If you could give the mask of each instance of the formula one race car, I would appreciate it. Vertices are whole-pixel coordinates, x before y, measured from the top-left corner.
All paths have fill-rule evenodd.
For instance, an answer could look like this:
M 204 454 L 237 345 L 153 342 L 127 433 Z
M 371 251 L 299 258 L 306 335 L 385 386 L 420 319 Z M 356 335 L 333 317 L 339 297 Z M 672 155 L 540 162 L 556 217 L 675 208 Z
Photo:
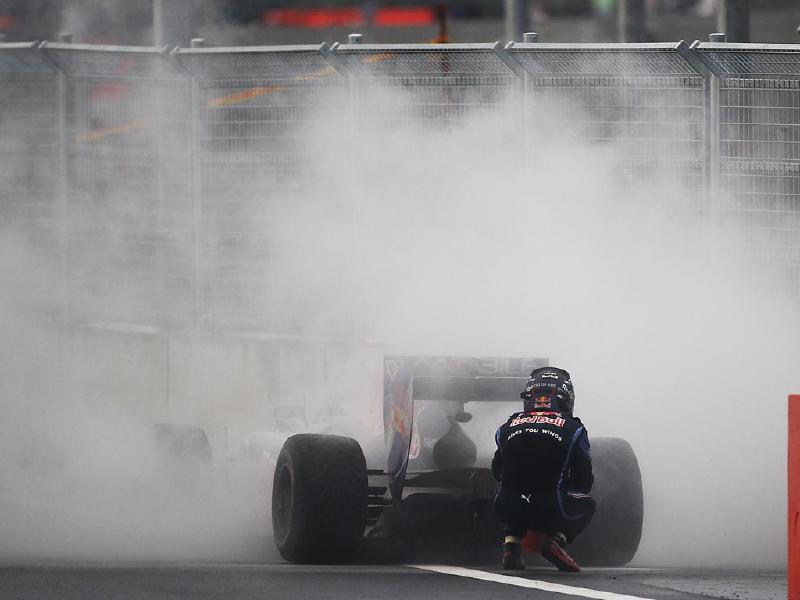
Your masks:
M 272 520 L 276 547 L 286 560 L 299 563 L 348 562 L 362 558 L 364 548 L 397 548 L 414 551 L 439 547 L 450 557 L 493 556 L 502 540 L 501 527 L 491 505 L 497 487 L 490 470 L 494 428 L 519 407 L 519 395 L 532 368 L 547 366 L 545 359 L 495 358 L 409 357 L 385 357 L 383 394 L 386 455 L 386 469 L 368 469 L 361 445 L 354 438 L 329 434 L 295 434 L 286 440 L 276 461 L 272 495 Z M 643 517 L 642 481 L 637 460 L 628 442 L 615 438 L 591 438 L 595 483 L 592 494 L 598 505 L 594 519 L 569 550 L 578 561 L 586 565 L 620 566 L 632 560 L 640 542 Z

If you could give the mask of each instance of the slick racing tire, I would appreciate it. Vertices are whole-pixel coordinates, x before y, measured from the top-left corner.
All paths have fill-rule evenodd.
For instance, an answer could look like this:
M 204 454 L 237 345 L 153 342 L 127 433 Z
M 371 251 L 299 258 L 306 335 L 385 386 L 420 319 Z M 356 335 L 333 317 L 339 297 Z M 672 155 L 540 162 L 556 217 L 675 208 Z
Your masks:
M 366 523 L 368 500 L 368 479 L 364 454 L 358 442 L 351 438 L 334 435 L 312 434 L 296 434 L 287 439 L 277 459 L 273 483 L 272 502 L 272 519 L 275 544 L 282 557 L 292 563 L 338 563 L 352 561 L 358 552 L 363 536 Z
M 599 566 L 623 566 L 632 560 L 640 543 L 643 519 L 643 502 L 642 479 L 637 459 L 630 445 L 624 439 L 610 438 L 597 438 L 591 440 L 591 451 L 595 481 L 591 494 L 597 505 L 596 513 L 590 523 L 568 549 L 580 564 Z

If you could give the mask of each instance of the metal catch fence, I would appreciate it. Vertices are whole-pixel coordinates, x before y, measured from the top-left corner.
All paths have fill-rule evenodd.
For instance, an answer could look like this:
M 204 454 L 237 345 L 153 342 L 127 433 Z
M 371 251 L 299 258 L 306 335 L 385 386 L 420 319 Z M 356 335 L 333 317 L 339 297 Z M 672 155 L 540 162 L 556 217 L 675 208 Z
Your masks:
M 713 70 L 716 76 L 718 143 L 719 165 L 715 190 L 720 200 L 720 210 L 725 221 L 744 231 L 750 252 L 769 254 L 774 265 L 784 270 L 786 279 L 800 292 L 800 49 L 795 46 L 711 43 L 697 45 L 697 53 Z M 766 241 L 770 250 L 764 251 Z
M 56 71 L 34 44 L 5 44 L 0 55 L 0 195 L 0 231 L 26 237 L 28 248 L 36 255 L 27 258 L 43 265 L 57 264 L 61 246 L 61 218 L 59 198 L 59 106 Z M 29 269 L 25 275 L 15 272 L 15 276 L 24 278 L 23 286 L 17 289 L 22 303 L 36 302 L 38 310 L 54 316 L 58 316 L 58 307 L 49 301 L 44 306 L 38 299 L 58 297 L 60 291 L 52 285 L 52 271 Z M 6 248 L 3 252 L 9 260 Z
M 216 330 L 265 331 L 275 334 L 293 334 L 303 326 L 303 303 L 293 285 L 291 274 L 277 271 L 277 252 L 303 253 L 307 240 L 300 236 L 289 245 L 277 241 L 286 225 L 287 211 L 281 208 L 286 205 L 300 206 L 308 200 L 303 193 L 306 140 L 313 125 L 323 120 L 326 112 L 345 105 L 346 81 L 325 59 L 326 45 L 271 48 L 237 48 L 223 52 L 206 48 L 178 49 L 173 56 L 192 80 L 191 110 L 195 124 L 194 182 L 199 220 L 198 309 L 205 326 Z M 319 215 L 305 210 L 309 229 L 319 225 Z
M 684 192 L 669 208 L 699 216 L 707 212 L 706 178 L 708 153 L 705 120 L 707 112 L 708 74 L 683 41 L 675 44 L 577 44 L 567 45 L 530 43 L 509 45 L 508 50 L 524 69 L 526 97 L 525 105 L 530 137 L 547 130 L 549 122 L 568 123 L 567 134 L 573 139 L 601 146 L 612 145 L 621 158 L 623 175 L 637 182 L 651 180 L 654 176 L 669 177 Z
M 313 302 L 279 266 L 279 253 L 303 254 L 307 237 L 322 240 L 328 210 L 308 194 L 305 165 L 327 151 L 307 142 L 332 113 L 352 132 L 379 131 L 388 124 L 424 128 L 452 128 L 468 117 L 503 106 L 513 136 L 507 142 L 527 157 L 529 148 L 547 143 L 553 121 L 568 124 L 557 135 L 602 149 L 613 148 L 624 180 L 636 183 L 665 177 L 684 191 L 670 208 L 694 221 L 715 217 L 747 233 L 749 253 L 784 271 L 785 279 L 800 293 L 800 47 L 678 42 L 670 44 L 595 44 L 335 45 L 227 48 L 138 48 L 42 44 L 0 44 L 0 210 L 7 230 L 25 233 L 42 262 L 55 266 L 31 286 L 31 296 L 56 297 L 46 313 L 84 322 L 106 322 L 178 330 L 196 329 L 290 335 L 303 331 Z M 330 248 L 344 265 L 352 261 L 346 242 Z M 343 333 L 348 323 L 329 323 L 325 333 Z
M 192 326 L 193 293 L 191 195 L 184 176 L 188 169 L 189 119 L 182 107 L 188 105 L 188 83 L 161 49 L 149 48 L 106 50 L 102 48 L 64 44 L 44 44 L 41 49 L 62 77 L 65 164 L 64 201 L 66 313 L 76 321 L 120 323 L 176 328 Z
M 359 128 L 366 128 L 389 121 L 427 126 L 434 124 L 445 127 L 479 111 L 499 106 L 513 100 L 520 79 L 499 43 L 491 44 L 450 44 L 445 47 L 433 44 L 387 46 L 354 44 L 336 46 L 331 54 L 342 70 L 349 75 L 353 89 L 353 100 Z M 403 90 L 404 94 L 385 97 L 371 92 L 380 87 Z

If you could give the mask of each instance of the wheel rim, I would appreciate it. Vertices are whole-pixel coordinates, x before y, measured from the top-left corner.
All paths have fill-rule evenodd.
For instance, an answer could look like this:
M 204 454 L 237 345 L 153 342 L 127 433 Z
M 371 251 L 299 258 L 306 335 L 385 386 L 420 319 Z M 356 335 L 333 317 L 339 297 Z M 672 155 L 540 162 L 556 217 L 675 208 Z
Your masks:
M 279 540 L 284 540 L 287 536 L 290 528 L 292 513 L 293 498 L 292 487 L 292 475 L 290 470 L 287 465 L 282 466 L 278 479 L 273 515 L 275 533 Z

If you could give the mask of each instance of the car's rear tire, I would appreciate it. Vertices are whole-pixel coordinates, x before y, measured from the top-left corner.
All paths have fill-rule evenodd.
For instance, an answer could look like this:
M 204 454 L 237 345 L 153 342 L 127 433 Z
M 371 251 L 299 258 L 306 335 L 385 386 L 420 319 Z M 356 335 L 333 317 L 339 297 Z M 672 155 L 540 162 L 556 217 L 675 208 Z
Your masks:
M 296 434 L 287 439 L 277 459 L 273 483 L 272 504 L 272 519 L 275 544 L 282 557 L 291 562 L 303 563 L 348 562 L 355 558 L 362 540 L 366 523 L 368 499 L 368 481 L 366 463 L 362 449 L 356 440 L 344 436 L 315 434 Z
M 599 566 L 623 566 L 632 560 L 640 543 L 643 520 L 643 502 L 642 479 L 637 459 L 629 443 L 622 439 L 614 438 L 596 438 L 591 440 L 591 449 L 595 482 L 591 495 L 597 503 L 597 510 L 591 522 L 570 547 L 569 551 L 581 564 Z

